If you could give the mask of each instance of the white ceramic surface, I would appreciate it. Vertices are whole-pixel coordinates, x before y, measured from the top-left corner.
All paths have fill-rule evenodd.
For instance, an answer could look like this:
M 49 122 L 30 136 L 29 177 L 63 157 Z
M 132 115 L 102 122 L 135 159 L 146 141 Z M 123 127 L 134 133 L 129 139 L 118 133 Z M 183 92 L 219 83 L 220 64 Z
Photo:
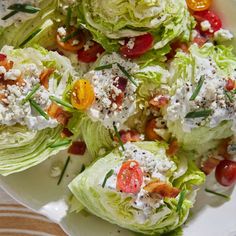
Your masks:
M 57 180 L 50 177 L 49 173 L 52 163 L 61 159 L 65 161 L 67 154 L 62 152 L 41 164 L 22 173 L 15 174 L 8 177 L 0 177 L 0 185 L 14 198 L 26 206 L 47 216 L 55 221 L 59 222 L 63 229 L 71 236 L 133 236 L 136 234 L 108 223 L 94 216 L 85 214 L 66 214 L 67 208 L 67 199 L 71 196 L 67 188 L 67 183 L 77 175 L 81 167 L 81 162 L 89 162 L 89 158 L 85 156 L 72 158 L 64 178 L 60 186 L 56 185 Z M 236 236 L 236 189 L 232 192 L 231 201 L 225 202 L 225 200 L 213 195 L 205 195 L 204 186 L 198 195 L 196 204 L 192 211 L 191 216 L 184 228 L 184 236 Z M 236 0 L 213 0 L 215 3 L 215 9 L 222 18 L 225 28 L 229 28 L 236 36 Z M 236 39 L 234 43 L 236 49 Z

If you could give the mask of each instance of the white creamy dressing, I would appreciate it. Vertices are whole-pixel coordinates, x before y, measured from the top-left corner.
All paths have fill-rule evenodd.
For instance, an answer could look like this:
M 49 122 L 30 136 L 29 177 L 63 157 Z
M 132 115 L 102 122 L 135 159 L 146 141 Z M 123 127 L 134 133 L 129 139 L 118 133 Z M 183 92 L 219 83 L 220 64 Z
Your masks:
M 10 13 L 13 10 L 8 10 L 7 8 L 12 5 L 15 4 L 29 4 L 35 7 L 38 7 L 40 1 L 38 0 L 1 0 L 0 3 L 0 26 L 4 28 L 14 24 L 18 24 L 34 17 L 38 14 L 37 13 L 29 14 L 30 13 L 19 12 L 16 14 L 5 20 L 2 20 L 2 16 L 3 17 Z
M 114 99 L 122 92 L 115 84 L 119 77 L 127 78 L 115 63 L 119 63 L 130 74 L 134 73 L 138 68 L 137 64 L 124 59 L 120 57 L 117 53 L 107 55 L 103 56 L 100 61 L 100 66 L 114 63 L 111 69 L 106 69 L 98 71 L 93 70 L 84 75 L 84 78 L 89 79 L 94 87 L 95 97 L 95 101 L 91 108 L 88 111 L 88 115 L 95 121 L 101 121 L 105 127 L 112 128 L 114 121 L 119 128 L 129 117 L 135 113 L 136 107 L 136 94 L 135 96 L 136 86 L 127 79 L 127 85 L 124 92 L 125 93 L 122 104 L 119 108 L 115 101 L 111 101 Z
M 221 29 L 217 31 L 214 33 L 214 39 L 218 42 L 222 42 L 230 40 L 232 40 L 234 36 L 233 35 L 229 30 L 223 29 Z
M 161 197 L 154 196 L 156 197 L 151 197 L 148 192 L 143 189 L 146 184 L 150 182 L 152 178 L 157 178 L 161 181 L 165 182 L 167 180 L 166 173 L 175 166 L 175 163 L 167 158 L 165 153 L 165 149 L 160 149 L 160 153 L 158 153 L 159 157 L 157 157 L 153 154 L 147 150 L 143 150 L 135 145 L 131 143 L 127 143 L 124 145 L 125 149 L 123 153 L 123 157 L 124 161 L 130 160 L 134 160 L 138 162 L 144 174 L 143 179 L 143 183 L 140 192 L 136 194 L 120 193 L 126 197 L 129 195 L 133 198 L 132 208 L 133 207 L 139 210 L 139 219 L 143 221 L 159 207 L 165 203 Z M 121 166 L 117 166 L 114 170 L 113 174 L 108 180 L 107 178 L 106 187 L 115 191 L 116 191 L 117 174 L 119 173 Z M 101 183 L 102 185 L 103 180 L 102 178 Z
M 225 94 L 224 90 L 227 80 L 231 77 L 234 81 L 236 77 L 236 71 L 234 71 L 226 78 L 222 74 L 215 62 L 211 57 L 207 58 L 200 57 L 196 55 L 193 55 L 195 62 L 195 70 L 193 71 L 193 66 L 189 64 L 187 74 L 191 76 L 193 72 L 194 73 L 192 77 L 193 82 L 185 82 L 184 79 L 179 80 L 175 94 L 171 97 L 171 101 L 169 106 L 167 109 L 167 114 L 166 118 L 171 121 L 175 121 L 180 119 L 183 126 L 183 130 L 186 132 L 190 132 L 192 129 L 202 125 L 207 125 L 212 128 L 216 127 L 223 121 L 228 120 L 233 121 L 233 125 L 232 129 L 236 132 L 236 101 L 230 102 Z M 205 109 L 213 109 L 213 114 L 206 119 L 201 118 L 189 119 L 185 118 L 186 114 L 192 111 L 198 110 L 202 110 Z M 198 82 L 203 75 L 205 80 L 203 85 L 198 95 L 194 101 L 189 101 L 189 100 L 196 88 Z M 235 95 L 232 96 L 236 97 Z

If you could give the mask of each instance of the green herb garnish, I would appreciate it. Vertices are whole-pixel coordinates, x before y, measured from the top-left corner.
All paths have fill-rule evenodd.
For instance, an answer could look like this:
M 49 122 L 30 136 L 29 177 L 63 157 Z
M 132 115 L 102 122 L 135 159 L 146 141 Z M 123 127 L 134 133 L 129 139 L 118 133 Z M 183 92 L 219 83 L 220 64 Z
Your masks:
M 232 93 L 228 91 L 224 90 L 224 93 L 230 102 L 233 103 L 234 102 L 234 98 Z
M 57 142 L 49 146 L 51 148 L 55 148 L 67 145 L 71 143 L 71 140 L 67 139 L 63 139 L 65 140 L 60 140 Z
M 122 148 L 123 151 L 125 151 L 125 149 L 122 141 L 119 133 L 117 128 L 115 124 L 115 123 L 114 121 L 113 125 L 116 137 L 118 138 L 119 143 Z
M 33 88 L 31 92 L 29 93 L 28 94 L 23 100 L 22 99 L 21 105 L 23 105 L 33 97 L 36 92 L 37 92 L 41 85 L 40 84 L 36 84 Z
M 113 64 L 109 64 L 105 65 L 94 68 L 95 71 L 103 70 L 104 69 L 111 69 Z
M 29 99 L 29 101 L 32 107 L 42 116 L 47 120 L 49 120 L 49 116 L 48 115 L 35 101 L 31 99 Z
M 213 110 L 211 109 L 207 109 L 205 110 L 201 110 L 189 112 L 185 117 L 186 118 L 198 118 L 207 117 L 212 114 Z
M 67 11 L 66 20 L 66 28 L 68 29 L 70 26 L 72 12 L 71 7 L 68 7 Z
M 61 42 L 66 42 L 71 39 L 75 37 L 77 35 L 79 31 L 77 30 L 72 33 L 66 36 L 61 39 Z
M 190 101 L 196 100 L 195 99 L 199 93 L 201 89 L 205 79 L 204 76 L 201 76 L 200 80 L 198 82 L 197 86 L 195 90 L 190 98 Z
M 74 107 L 70 104 L 54 96 L 50 96 L 49 98 L 51 98 L 49 99 L 61 105 L 70 109 L 74 109 Z
M 222 197 L 228 200 L 230 200 L 230 196 L 220 193 L 218 193 L 214 191 L 210 190 L 206 188 L 205 191 L 212 194 Z
M 83 172 L 85 169 L 86 168 L 84 164 L 82 164 L 81 169 L 79 173 L 79 174 Z
M 104 188 L 106 183 L 109 178 L 113 175 L 114 171 L 112 168 L 106 175 L 102 184 L 103 189 Z
M 6 20 L 12 16 L 18 13 L 18 11 L 11 11 L 10 13 L 1 18 L 1 20 Z
M 137 87 L 138 87 L 138 85 L 134 79 L 132 77 L 125 69 L 125 68 L 118 63 L 117 64 L 117 65 L 119 68 L 123 73 L 130 81 L 132 83 Z
M 176 210 L 178 212 L 181 210 L 185 197 L 187 191 L 186 190 L 182 190 L 180 194 L 179 199 Z
M 70 156 L 68 156 L 68 157 L 65 164 L 60 177 L 57 183 L 57 185 L 61 185 L 60 184 L 62 180 L 68 165 L 70 160 Z
M 18 46 L 21 47 L 22 47 L 35 37 L 41 30 L 42 29 L 38 29 L 35 31 L 28 37 Z

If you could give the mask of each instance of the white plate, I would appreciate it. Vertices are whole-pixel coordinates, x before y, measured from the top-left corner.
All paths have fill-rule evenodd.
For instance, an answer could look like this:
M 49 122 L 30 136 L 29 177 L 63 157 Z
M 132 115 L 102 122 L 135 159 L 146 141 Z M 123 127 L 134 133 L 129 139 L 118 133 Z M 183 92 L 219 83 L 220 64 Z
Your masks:
M 49 174 L 52 163 L 61 159 L 66 160 L 67 154 L 62 152 L 41 164 L 22 173 L 12 175 L 8 177 L 0 177 L 0 185 L 14 198 L 23 204 L 30 208 L 47 216 L 53 220 L 58 222 L 67 233 L 72 236 L 133 236 L 136 234 L 108 223 L 92 215 L 80 214 L 66 214 L 68 206 L 66 202 L 70 195 L 66 185 L 78 174 L 82 162 L 89 162 L 88 157 L 73 157 L 66 174 L 60 186 L 57 186 L 56 179 L 52 179 Z M 236 189 L 231 196 L 231 201 L 226 202 L 222 199 L 213 195 L 207 195 L 202 188 L 198 195 L 196 204 L 192 211 L 192 215 L 184 228 L 184 235 L 189 236 L 236 236 L 236 218 L 235 214 L 236 206 Z M 215 0 L 215 8 L 217 12 L 221 17 L 223 21 L 224 27 L 229 29 L 236 35 L 236 0 Z M 236 47 L 236 40 L 234 44 Z

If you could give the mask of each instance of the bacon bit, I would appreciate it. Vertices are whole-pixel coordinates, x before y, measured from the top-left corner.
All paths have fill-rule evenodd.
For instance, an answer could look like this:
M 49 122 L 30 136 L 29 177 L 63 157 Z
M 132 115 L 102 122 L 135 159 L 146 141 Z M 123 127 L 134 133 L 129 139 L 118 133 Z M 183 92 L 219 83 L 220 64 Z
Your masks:
M 22 74 L 16 79 L 18 80 L 1 80 L 0 83 L 0 89 L 6 89 L 7 85 L 13 85 L 22 86 L 25 82 L 23 78 Z
M 144 190 L 148 191 L 150 193 L 154 193 L 158 194 L 162 197 L 165 198 L 165 197 L 169 198 L 173 198 L 177 197 L 180 192 L 180 190 L 179 189 L 172 186 L 168 183 L 158 181 L 155 181 L 151 182 L 144 187 Z
M 177 155 L 175 154 L 177 153 L 179 149 L 179 145 L 177 141 L 178 140 L 173 140 L 169 145 L 168 149 L 166 151 L 166 155 L 171 156 Z
M 0 60 L 0 66 L 3 66 L 6 70 L 7 71 L 8 71 L 13 68 L 14 62 L 13 61 L 9 61 L 6 59 L 4 60 Z
M 231 156 L 228 152 L 228 147 L 231 140 L 231 138 L 226 138 L 228 139 L 223 139 L 219 145 L 218 148 L 218 154 L 224 158 L 225 159 L 230 159 L 231 157 Z
M 5 100 L 3 99 L 7 99 L 6 98 L 5 94 L 0 93 L 0 101 Z
M 117 96 L 115 97 L 117 98 L 111 100 L 115 100 L 114 101 L 116 104 L 118 108 L 119 111 L 121 106 L 122 106 L 124 97 L 124 93 L 123 92 L 121 93 Z
M 126 130 L 122 130 L 119 132 L 121 139 L 122 143 L 124 144 L 128 142 L 134 142 L 141 141 L 140 135 L 136 130 L 132 130 L 124 131 Z M 118 138 L 116 137 L 113 138 L 115 139 L 113 140 L 118 141 Z
M 51 75 L 55 70 L 54 68 L 47 68 L 45 69 L 41 72 L 41 73 L 39 77 L 41 85 L 42 84 L 47 90 L 49 86 L 49 78 Z
M 199 34 L 193 39 L 193 43 L 196 43 L 200 48 L 209 40 L 207 38 L 202 36 Z
M 207 175 L 208 175 L 215 169 L 218 164 L 219 164 L 220 160 L 217 159 L 213 157 L 208 158 L 205 162 L 203 162 L 201 166 L 201 170 Z
M 228 79 L 226 83 L 225 88 L 226 90 L 230 91 L 234 89 L 236 85 L 235 81 L 231 79 Z
M 85 142 L 81 141 L 75 141 L 75 143 L 74 141 L 70 147 L 69 146 L 68 153 L 75 155 L 84 155 L 84 154 L 86 150 L 86 146 Z
M 47 112 L 49 116 L 55 119 L 61 124 L 65 126 L 67 125 L 70 118 L 71 118 L 71 114 L 68 112 L 63 110 L 60 106 L 55 103 L 52 103 L 49 107 Z
M 179 49 L 186 53 L 189 53 L 189 46 L 185 43 L 178 41 L 173 42 L 170 46 L 171 46 L 171 50 L 166 56 L 168 60 L 170 60 L 174 58 L 178 49 Z
M 156 119 L 154 119 L 156 118 L 152 119 L 148 121 L 147 121 L 145 129 L 145 135 L 147 139 L 148 140 L 150 141 L 159 140 L 159 141 L 163 139 L 155 132 L 156 127 L 157 129 L 156 123 Z
M 64 138 L 73 136 L 73 134 L 69 129 L 65 128 L 64 128 L 61 133 L 61 137 Z
M 167 96 L 163 95 L 156 95 L 156 96 L 152 98 L 149 102 L 149 104 L 155 108 L 161 109 L 162 108 L 168 105 L 169 101 L 169 98 Z

